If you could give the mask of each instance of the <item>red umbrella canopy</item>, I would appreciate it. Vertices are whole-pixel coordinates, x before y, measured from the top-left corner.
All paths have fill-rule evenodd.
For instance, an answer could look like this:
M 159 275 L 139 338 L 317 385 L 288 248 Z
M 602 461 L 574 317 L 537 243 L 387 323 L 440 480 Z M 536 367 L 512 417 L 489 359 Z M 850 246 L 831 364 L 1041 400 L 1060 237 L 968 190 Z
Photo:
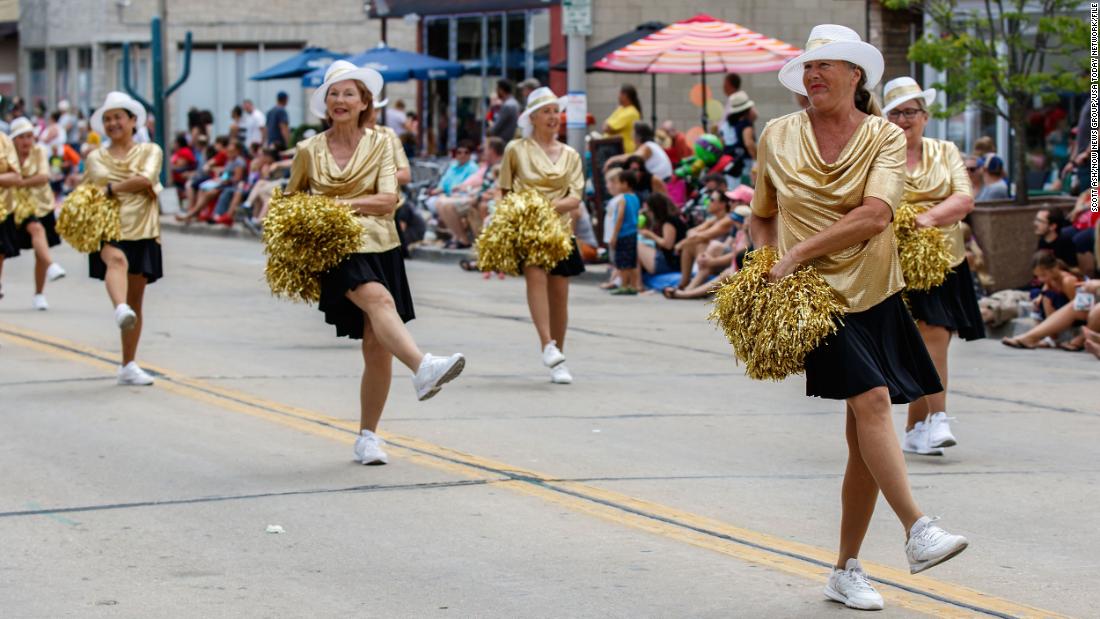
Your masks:
M 792 58 L 802 53 L 802 50 L 777 39 L 770 38 L 737 24 L 720 20 L 706 14 L 700 14 L 689 19 L 675 23 L 607 55 L 593 66 L 598 69 L 636 73 L 722 73 L 726 72 L 749 73 L 776 71 Z

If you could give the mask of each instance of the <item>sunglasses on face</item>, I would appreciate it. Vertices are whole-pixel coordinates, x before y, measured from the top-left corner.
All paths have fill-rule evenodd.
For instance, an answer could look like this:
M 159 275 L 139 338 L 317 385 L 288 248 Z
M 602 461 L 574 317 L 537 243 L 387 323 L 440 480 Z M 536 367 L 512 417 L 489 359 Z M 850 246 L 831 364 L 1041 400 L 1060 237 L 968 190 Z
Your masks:
M 924 112 L 924 110 L 918 109 L 913 109 L 899 110 L 895 109 L 890 111 L 888 114 L 888 119 L 895 120 L 903 116 L 908 120 L 912 120 L 920 114 Z
M 980 168 L 976 166 L 971 167 L 967 166 L 969 167 L 966 167 L 966 170 L 971 173 L 978 171 Z

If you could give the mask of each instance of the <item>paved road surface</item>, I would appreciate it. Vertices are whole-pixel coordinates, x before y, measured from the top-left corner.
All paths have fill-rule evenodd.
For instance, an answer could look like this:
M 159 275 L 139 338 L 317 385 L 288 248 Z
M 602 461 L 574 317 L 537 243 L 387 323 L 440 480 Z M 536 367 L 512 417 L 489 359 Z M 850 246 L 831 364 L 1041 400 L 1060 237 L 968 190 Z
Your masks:
M 169 234 L 165 238 L 166 278 L 149 289 L 141 360 L 160 375 L 153 389 L 114 386 L 117 333 L 101 283 L 86 278 L 83 259 L 67 248 L 56 251 L 71 276 L 49 287 L 50 312 L 30 312 L 30 255 L 6 263 L 0 305 L 0 549 L 0 615 L 14 617 L 141 617 L 160 616 L 611 617 L 850 616 L 820 595 L 838 532 L 840 479 L 845 453 L 839 404 L 804 398 L 801 379 L 779 384 L 751 382 L 734 366 L 722 337 L 705 321 L 705 303 L 609 297 L 589 283 L 574 286 L 568 356 L 577 383 L 554 387 L 541 366 L 519 279 L 485 281 L 447 265 L 409 263 L 418 316 L 411 329 L 426 351 L 464 351 L 470 359 L 463 377 L 430 402 L 417 403 L 404 368 L 398 368 L 383 430 L 392 443 L 390 466 L 364 467 L 351 463 L 360 363 L 355 342 L 337 339 L 315 309 L 270 299 L 262 280 L 262 256 L 256 242 Z M 965 555 L 918 578 L 906 573 L 901 530 L 882 501 L 862 557 L 888 600 L 885 616 L 1096 615 L 1100 544 L 1093 521 L 1100 504 L 1096 443 L 1100 428 L 1095 364 L 1079 353 L 1014 351 L 989 341 L 954 347 L 950 399 L 961 444 L 942 459 L 909 459 L 913 485 L 924 508 L 973 541 Z

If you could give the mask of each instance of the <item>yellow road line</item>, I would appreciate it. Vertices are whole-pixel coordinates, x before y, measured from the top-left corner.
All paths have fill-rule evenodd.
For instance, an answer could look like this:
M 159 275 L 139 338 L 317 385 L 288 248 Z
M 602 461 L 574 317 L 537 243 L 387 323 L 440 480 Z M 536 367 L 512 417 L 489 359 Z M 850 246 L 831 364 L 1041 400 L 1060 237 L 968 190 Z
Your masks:
M 814 581 L 821 581 L 835 557 L 833 551 L 776 537 L 621 493 L 555 477 L 437 445 L 412 437 L 383 433 L 389 443 L 396 447 L 406 461 L 472 478 L 509 481 L 501 486 L 615 523 L 646 531 Z M 884 586 L 881 592 L 893 605 L 947 618 L 981 615 L 1009 617 L 1064 617 L 1057 613 L 1002 599 L 973 589 L 869 562 L 867 568 Z M 188 377 L 168 369 L 145 364 L 145 368 L 159 374 L 158 388 L 230 411 L 276 422 L 289 428 L 346 443 L 358 432 L 355 422 L 264 399 Z M 107 370 L 115 370 L 114 355 L 77 343 L 0 323 L 0 336 L 18 345 Z

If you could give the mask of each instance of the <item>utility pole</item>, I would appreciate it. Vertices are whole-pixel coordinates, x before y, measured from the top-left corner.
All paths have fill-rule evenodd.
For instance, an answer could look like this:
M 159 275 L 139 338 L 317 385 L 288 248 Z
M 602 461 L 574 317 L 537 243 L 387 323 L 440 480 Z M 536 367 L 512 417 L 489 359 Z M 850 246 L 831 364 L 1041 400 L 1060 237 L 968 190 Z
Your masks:
M 583 154 L 585 150 L 585 134 L 587 126 L 586 59 L 586 39 L 592 32 L 591 6 L 593 0 L 563 0 L 563 29 L 567 37 L 567 86 L 568 90 L 567 119 L 567 141 L 570 147 Z

